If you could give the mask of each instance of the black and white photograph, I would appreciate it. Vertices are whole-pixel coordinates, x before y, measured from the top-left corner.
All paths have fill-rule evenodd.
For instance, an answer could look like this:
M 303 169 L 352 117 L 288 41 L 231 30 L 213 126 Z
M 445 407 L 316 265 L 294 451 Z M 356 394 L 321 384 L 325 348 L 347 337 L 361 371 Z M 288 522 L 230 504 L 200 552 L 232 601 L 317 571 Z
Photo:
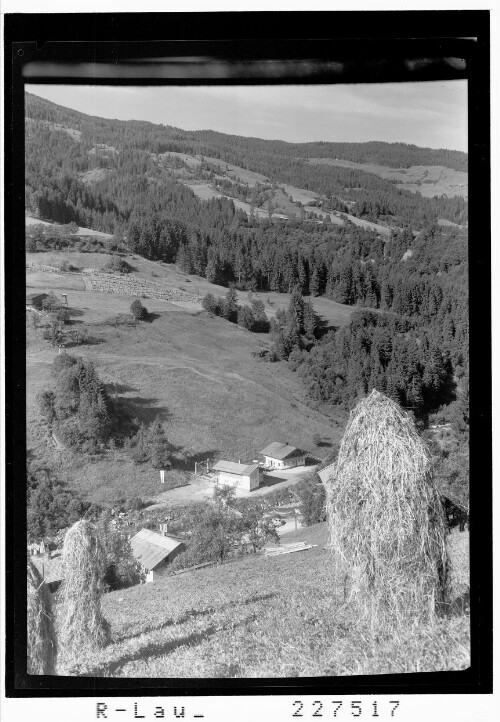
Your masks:
M 26 674 L 36 677 L 142 680 L 297 680 L 465 672 L 471 668 L 471 524 L 469 372 L 469 157 L 470 91 L 463 57 L 405 61 L 404 72 L 381 72 L 381 62 L 327 60 L 317 64 L 243 60 L 232 64 L 184 49 L 166 63 L 148 47 L 132 62 L 75 62 L 26 62 L 22 95 L 24 131 L 26 539 L 17 538 L 27 557 Z M 177 63 L 185 75 L 177 83 Z

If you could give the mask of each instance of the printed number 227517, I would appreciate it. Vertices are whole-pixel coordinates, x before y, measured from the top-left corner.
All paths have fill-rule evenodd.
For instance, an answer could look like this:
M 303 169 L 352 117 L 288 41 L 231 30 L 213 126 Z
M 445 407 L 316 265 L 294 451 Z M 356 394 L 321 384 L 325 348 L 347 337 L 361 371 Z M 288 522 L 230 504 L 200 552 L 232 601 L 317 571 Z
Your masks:
M 401 703 L 396 700 L 384 701 L 380 703 L 376 700 L 352 700 L 350 703 L 346 700 L 335 700 L 331 702 L 331 707 L 326 705 L 323 701 L 317 700 L 310 702 L 303 702 L 300 700 L 294 700 L 293 705 L 294 710 L 291 717 L 298 718 L 310 717 L 315 718 L 324 717 L 328 718 L 353 717 L 375 717 L 394 718 L 396 711 Z

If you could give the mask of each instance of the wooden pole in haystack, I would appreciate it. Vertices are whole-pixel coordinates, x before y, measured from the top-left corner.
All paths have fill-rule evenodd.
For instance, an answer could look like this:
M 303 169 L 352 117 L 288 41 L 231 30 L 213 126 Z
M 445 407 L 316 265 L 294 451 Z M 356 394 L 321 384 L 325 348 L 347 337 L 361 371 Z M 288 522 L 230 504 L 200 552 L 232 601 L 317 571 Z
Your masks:
M 55 674 L 56 643 L 50 597 L 50 593 L 41 575 L 33 563 L 28 560 L 27 577 L 27 671 L 29 675 L 44 675 Z
M 445 592 L 447 561 L 445 520 L 440 498 L 433 479 L 430 456 L 411 418 L 393 401 L 374 389 L 368 397 L 359 402 L 351 414 L 341 444 L 338 457 L 329 479 L 325 482 L 330 536 L 330 547 L 335 556 L 335 562 L 347 583 L 347 600 L 359 605 L 359 612 L 368 615 L 373 638 L 382 625 L 401 626 L 413 622 L 434 620 L 438 604 L 445 602 Z
M 82 653 L 95 651 L 105 646 L 109 639 L 109 625 L 103 617 L 101 609 L 101 596 L 104 590 L 104 578 L 106 566 L 106 555 L 96 528 L 93 524 L 85 520 L 79 520 L 67 531 L 64 539 L 63 556 L 64 577 L 60 590 L 59 638 L 61 647 L 64 651 L 66 665 L 76 661 Z

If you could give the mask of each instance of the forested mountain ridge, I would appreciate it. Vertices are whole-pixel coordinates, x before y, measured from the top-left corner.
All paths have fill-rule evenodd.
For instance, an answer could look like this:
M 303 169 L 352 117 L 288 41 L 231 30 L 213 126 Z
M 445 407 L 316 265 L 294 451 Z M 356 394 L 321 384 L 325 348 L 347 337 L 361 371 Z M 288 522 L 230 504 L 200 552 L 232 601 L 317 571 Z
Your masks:
M 225 135 L 211 131 L 187 131 L 140 121 L 115 121 L 87 116 L 26 94 L 26 116 L 28 120 L 28 138 L 32 139 L 44 131 L 66 135 L 67 156 L 58 165 L 67 173 L 82 173 L 97 167 L 124 174 L 131 165 L 136 173 L 148 173 L 150 177 L 157 177 L 162 154 L 181 153 L 214 159 L 262 174 L 269 182 L 271 192 L 267 200 L 272 200 L 277 184 L 288 184 L 305 189 L 321 196 L 321 205 L 326 210 L 349 212 L 357 217 L 399 226 L 409 224 L 420 227 L 426 222 L 441 217 L 460 224 L 466 221 L 467 203 L 461 198 L 425 198 L 398 188 L 394 183 L 357 169 L 334 166 L 315 166 L 299 156 L 314 158 L 325 148 L 325 158 L 340 156 L 353 161 L 383 160 L 383 146 L 387 146 L 387 160 L 402 165 L 417 158 L 416 147 L 396 144 L 295 144 Z M 421 163 L 433 156 L 436 160 L 456 166 L 464 164 L 445 160 L 449 151 L 436 155 L 432 149 L 422 149 Z M 233 193 L 252 203 L 250 189 L 232 179 Z M 222 169 L 207 162 L 204 169 L 208 173 Z M 376 154 L 364 147 L 376 148 Z M 464 162 L 466 154 L 458 154 Z M 177 165 L 184 161 L 177 157 Z
M 166 140 L 190 141 L 221 149 L 231 146 L 241 152 L 245 149 L 282 155 L 294 158 L 338 158 L 360 163 L 373 163 L 396 168 L 406 168 L 412 165 L 439 165 L 459 171 L 468 172 L 468 154 L 457 150 L 426 148 L 404 143 L 390 143 L 378 141 L 357 142 L 331 142 L 319 141 L 304 143 L 295 143 L 278 140 L 271 140 L 226 134 L 211 130 L 187 131 L 167 125 L 156 125 L 147 121 L 119 121 L 100 119 L 66 108 L 42 99 L 26 92 L 26 115 L 31 118 L 60 123 L 84 132 L 89 121 L 104 121 L 98 124 L 103 131 L 109 123 L 114 127 L 118 124 L 129 127 L 134 131 L 147 131 L 156 135 L 156 142 L 160 143 Z M 155 152 L 164 152 L 157 146 Z

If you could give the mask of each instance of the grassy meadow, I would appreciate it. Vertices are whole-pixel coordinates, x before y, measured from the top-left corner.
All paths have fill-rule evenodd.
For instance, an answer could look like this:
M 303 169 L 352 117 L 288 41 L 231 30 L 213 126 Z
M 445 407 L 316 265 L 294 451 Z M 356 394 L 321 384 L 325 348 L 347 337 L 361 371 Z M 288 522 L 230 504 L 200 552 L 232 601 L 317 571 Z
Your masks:
M 445 195 L 450 197 L 455 196 L 468 197 L 468 173 L 441 166 L 411 166 L 407 168 L 394 168 L 371 163 L 357 163 L 352 161 L 326 158 L 309 158 L 309 164 L 332 165 L 355 169 L 374 174 L 383 179 L 396 181 L 399 188 L 413 192 L 420 192 L 423 197 L 431 197 Z
M 173 470 L 167 474 L 170 485 L 176 485 L 188 482 L 187 470 L 194 471 L 194 461 L 223 458 L 250 461 L 272 440 L 281 440 L 321 455 L 329 453 L 328 445 L 317 449 L 312 438 L 318 433 L 326 444 L 338 442 L 344 420 L 341 411 L 333 417 L 309 405 L 300 381 L 284 364 L 269 364 L 252 356 L 267 339 L 267 335 L 254 334 L 216 317 L 212 318 L 197 304 L 175 304 L 159 299 L 146 299 L 142 301 L 152 314 L 150 322 L 140 322 L 135 327 L 112 325 L 112 318 L 127 312 L 134 297 L 82 290 L 82 274 L 54 274 L 31 271 L 27 275 L 27 289 L 67 294 L 74 327 L 85 326 L 93 342 L 67 351 L 92 360 L 109 391 L 120 414 L 149 423 L 159 414 L 173 451 Z M 56 452 L 47 441 L 47 428 L 37 408 L 36 394 L 52 385 L 50 366 L 58 351 L 42 338 L 42 328 L 35 328 L 31 312 L 28 316 L 27 353 L 28 450 L 31 454 L 56 466 L 59 476 L 90 501 L 113 503 L 116 498 L 138 496 L 149 499 L 161 494 L 165 499 L 165 488 L 159 483 L 159 474 L 147 466 L 134 464 L 120 451 L 95 458 L 79 457 L 66 450 Z M 211 292 L 222 296 L 228 289 L 213 286 L 204 279 L 180 273 L 175 267 L 131 256 L 126 259 L 134 267 L 133 277 L 156 281 L 168 288 L 188 289 L 195 296 Z M 64 258 L 78 267 L 99 267 L 108 260 L 106 254 L 53 252 L 28 254 L 28 262 L 57 266 Z M 315 308 L 327 324 L 340 325 L 348 321 L 352 309 L 322 298 L 314 300 Z M 271 293 L 263 295 L 269 315 L 288 304 L 288 294 Z M 247 293 L 240 293 L 240 303 L 248 302 Z
M 89 676 L 182 678 L 211 677 L 233 678 L 335 676 L 455 670 L 469 667 L 469 617 L 465 614 L 456 614 L 425 627 L 409 628 L 397 635 L 389 628 L 377 640 L 374 649 L 366 624 L 355 617 L 352 605 L 344 603 L 342 584 L 336 578 L 332 555 L 324 549 L 327 542 L 326 524 L 319 524 L 282 536 L 282 542 L 305 541 L 316 545 L 312 549 L 277 557 L 251 555 L 222 565 L 169 577 L 164 581 L 110 593 L 103 597 L 103 614 L 111 625 L 112 643 L 91 658 L 81 660 L 72 673 Z

